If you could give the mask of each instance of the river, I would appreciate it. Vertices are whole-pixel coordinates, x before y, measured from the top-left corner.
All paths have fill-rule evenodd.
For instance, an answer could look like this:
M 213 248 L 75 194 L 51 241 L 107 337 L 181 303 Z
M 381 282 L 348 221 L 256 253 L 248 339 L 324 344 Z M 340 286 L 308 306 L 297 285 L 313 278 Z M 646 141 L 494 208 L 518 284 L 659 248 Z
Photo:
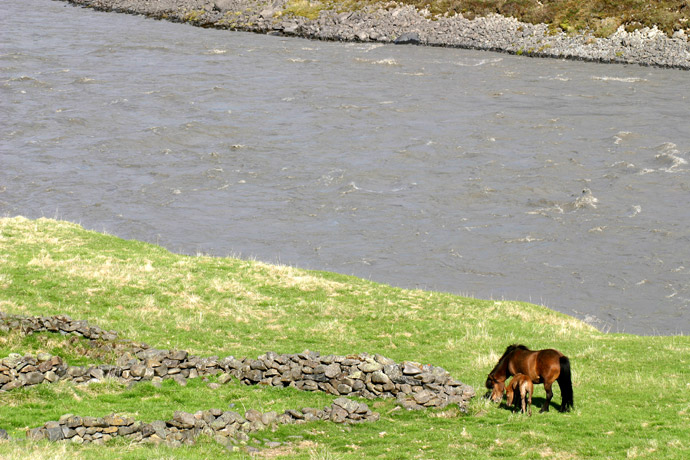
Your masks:
M 468 50 L 356 43 L 335 43 L 198 28 L 128 15 L 97 12 L 47 0 L 0 0 L 0 215 L 60 218 L 125 238 L 154 242 L 179 253 L 236 256 L 354 275 L 402 287 L 445 291 L 481 298 L 526 300 L 581 318 L 604 331 L 643 334 L 690 334 L 690 75 L 685 71 L 540 59 Z

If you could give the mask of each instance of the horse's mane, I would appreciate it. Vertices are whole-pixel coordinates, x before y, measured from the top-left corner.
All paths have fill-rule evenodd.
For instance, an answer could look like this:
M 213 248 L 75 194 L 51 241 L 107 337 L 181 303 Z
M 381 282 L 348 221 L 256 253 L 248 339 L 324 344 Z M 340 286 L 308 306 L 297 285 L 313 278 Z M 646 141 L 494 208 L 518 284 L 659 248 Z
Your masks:
M 529 349 L 527 346 L 520 344 L 512 344 L 507 347 L 505 351 L 499 360 L 500 361 L 504 358 L 510 353 L 515 350 L 520 349 L 529 351 Z
M 524 345 L 515 343 L 508 346 L 501 356 L 498 361 L 489 375 L 493 375 L 496 371 L 498 369 L 503 365 L 508 355 L 516 350 L 524 350 L 531 351 Z
M 503 354 L 499 359 L 496 365 L 492 371 L 492 375 L 501 365 L 510 353 L 518 349 L 525 350 L 529 351 L 529 348 L 527 346 L 520 344 L 512 344 L 508 346 Z

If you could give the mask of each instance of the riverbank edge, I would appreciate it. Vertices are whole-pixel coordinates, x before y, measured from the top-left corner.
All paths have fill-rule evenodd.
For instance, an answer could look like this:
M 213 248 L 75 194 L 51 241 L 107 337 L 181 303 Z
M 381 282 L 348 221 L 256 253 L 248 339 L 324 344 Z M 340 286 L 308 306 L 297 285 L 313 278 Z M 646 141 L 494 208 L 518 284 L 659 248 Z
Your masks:
M 629 64 L 686 70 L 690 70 L 690 42 L 682 32 L 669 37 L 655 27 L 628 32 L 621 28 L 608 38 L 598 38 L 586 33 L 577 34 L 553 33 L 546 24 L 532 24 L 520 22 L 513 18 L 496 15 L 469 20 L 460 15 L 435 17 L 425 10 L 418 10 L 412 6 L 393 3 L 382 3 L 356 11 L 308 10 L 315 19 L 294 14 L 293 4 L 286 0 L 263 1 L 259 0 L 59 0 L 75 5 L 102 11 L 142 15 L 152 18 L 190 24 L 195 26 L 330 41 L 408 44 L 489 51 L 534 57 L 563 59 L 602 63 Z

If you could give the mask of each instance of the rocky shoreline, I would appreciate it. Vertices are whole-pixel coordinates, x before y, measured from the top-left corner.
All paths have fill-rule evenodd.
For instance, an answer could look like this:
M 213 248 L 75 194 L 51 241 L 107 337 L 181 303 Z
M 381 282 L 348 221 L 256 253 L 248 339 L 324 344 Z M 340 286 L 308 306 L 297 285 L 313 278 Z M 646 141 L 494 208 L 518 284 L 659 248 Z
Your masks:
M 198 26 L 334 41 L 351 41 L 425 45 L 504 52 L 519 55 L 609 63 L 632 64 L 690 70 L 690 41 L 682 30 L 669 37 L 657 29 L 644 28 L 629 33 L 621 28 L 608 38 L 597 38 L 588 34 L 552 33 L 545 24 L 534 25 L 497 15 L 469 20 L 460 15 L 450 16 L 433 16 L 427 11 L 391 2 L 351 12 L 338 12 L 334 10 L 312 10 L 318 17 L 311 19 L 291 14 L 288 0 L 61 0 L 76 5 L 100 10 L 142 15 L 153 18 L 187 23 Z

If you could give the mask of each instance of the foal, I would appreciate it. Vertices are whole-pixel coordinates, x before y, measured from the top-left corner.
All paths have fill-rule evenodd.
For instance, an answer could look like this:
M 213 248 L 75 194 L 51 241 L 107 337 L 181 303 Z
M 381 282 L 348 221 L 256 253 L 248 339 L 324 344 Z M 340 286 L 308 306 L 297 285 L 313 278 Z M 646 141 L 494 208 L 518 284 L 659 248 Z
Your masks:
M 510 383 L 506 389 L 507 401 L 507 405 L 510 406 L 514 400 L 515 392 L 519 395 L 521 403 L 521 412 L 526 413 L 526 404 L 527 402 L 528 416 L 532 415 L 531 407 L 533 390 L 533 384 L 530 378 L 524 374 L 519 373 L 514 375 Z M 518 407 L 518 402 L 515 398 L 515 406 Z

